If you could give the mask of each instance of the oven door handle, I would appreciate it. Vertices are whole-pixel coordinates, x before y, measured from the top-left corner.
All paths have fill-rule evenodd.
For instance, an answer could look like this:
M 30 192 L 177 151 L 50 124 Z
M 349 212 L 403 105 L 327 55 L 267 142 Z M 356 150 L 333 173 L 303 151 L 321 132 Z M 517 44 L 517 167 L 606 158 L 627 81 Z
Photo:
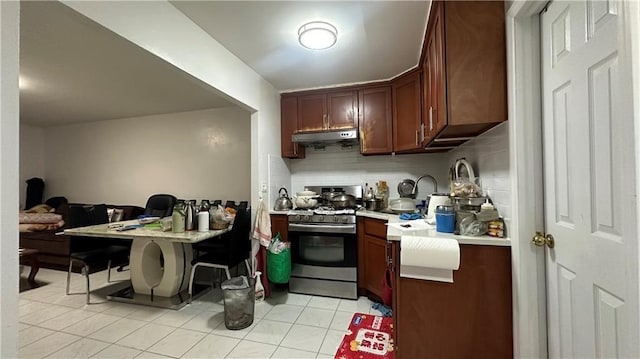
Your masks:
M 356 234 L 356 226 L 352 224 L 344 225 L 330 225 L 308 224 L 294 224 L 290 223 L 288 226 L 288 230 L 297 232 L 318 233 L 333 233 Z

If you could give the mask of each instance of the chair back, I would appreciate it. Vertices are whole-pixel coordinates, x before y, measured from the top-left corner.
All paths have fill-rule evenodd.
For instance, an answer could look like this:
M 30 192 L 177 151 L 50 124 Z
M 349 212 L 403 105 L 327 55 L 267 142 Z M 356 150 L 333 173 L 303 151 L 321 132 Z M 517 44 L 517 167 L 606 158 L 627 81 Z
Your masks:
M 241 201 L 237 202 L 232 200 L 228 200 L 225 204 L 225 208 L 232 208 L 236 210 L 246 210 L 248 207 L 248 201 Z
M 106 204 L 98 204 L 96 205 L 70 205 L 68 211 L 68 220 L 69 228 L 74 228 L 109 223 Z M 131 240 L 126 240 L 102 238 L 78 236 L 70 236 L 70 252 L 78 252 L 100 248 L 105 248 L 111 245 L 121 245 L 126 246 L 130 245 Z
M 249 257 L 249 253 L 251 249 L 250 230 L 251 232 L 251 212 L 249 208 L 241 210 L 238 210 L 235 217 L 231 231 L 224 235 L 228 241 L 229 258 L 232 262 L 237 263 Z
M 168 194 L 153 194 L 148 200 L 145 206 L 144 214 L 147 215 L 163 217 L 171 216 L 175 204 L 177 199 L 175 196 Z

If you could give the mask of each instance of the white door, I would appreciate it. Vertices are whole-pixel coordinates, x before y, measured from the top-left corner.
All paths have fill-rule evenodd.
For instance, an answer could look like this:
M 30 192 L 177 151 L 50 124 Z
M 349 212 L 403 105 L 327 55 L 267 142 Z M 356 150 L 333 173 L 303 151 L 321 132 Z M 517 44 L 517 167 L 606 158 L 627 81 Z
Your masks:
M 551 358 L 640 358 L 638 299 L 638 242 L 636 226 L 636 207 L 631 69 L 628 58 L 629 40 L 622 12 L 625 6 L 621 3 L 612 1 L 553 1 L 541 15 L 542 75 L 545 216 L 546 233 L 555 236 L 555 248 L 546 248 L 548 328 L 549 354 Z

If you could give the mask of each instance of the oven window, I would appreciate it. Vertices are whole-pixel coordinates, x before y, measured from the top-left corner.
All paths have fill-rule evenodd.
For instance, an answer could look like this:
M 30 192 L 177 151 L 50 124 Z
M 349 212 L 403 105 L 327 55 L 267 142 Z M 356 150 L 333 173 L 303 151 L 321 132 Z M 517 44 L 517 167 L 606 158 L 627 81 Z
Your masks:
M 301 264 L 331 267 L 344 267 L 355 266 L 357 262 L 356 249 L 357 241 L 355 236 L 343 236 L 297 234 L 291 241 L 292 247 L 293 262 Z
M 344 238 L 332 237 L 310 236 L 300 236 L 300 257 L 307 262 L 324 263 L 339 262 L 344 262 Z

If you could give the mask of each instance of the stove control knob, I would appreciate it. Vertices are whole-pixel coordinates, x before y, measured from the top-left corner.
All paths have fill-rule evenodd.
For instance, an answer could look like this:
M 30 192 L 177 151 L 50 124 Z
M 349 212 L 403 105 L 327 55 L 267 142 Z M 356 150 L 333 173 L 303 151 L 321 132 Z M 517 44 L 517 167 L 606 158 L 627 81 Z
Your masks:
M 292 221 L 295 222 L 299 222 L 300 220 L 300 215 L 295 215 L 293 216 L 292 217 Z
M 304 222 L 308 222 L 310 221 L 310 217 L 309 215 L 306 215 L 302 216 L 302 218 Z
M 342 223 L 347 223 L 347 217 L 348 216 L 344 215 L 340 217 L 342 218 L 341 219 Z
M 324 216 L 323 215 L 319 215 L 318 217 L 318 221 L 321 222 L 325 221 L 324 220 Z

